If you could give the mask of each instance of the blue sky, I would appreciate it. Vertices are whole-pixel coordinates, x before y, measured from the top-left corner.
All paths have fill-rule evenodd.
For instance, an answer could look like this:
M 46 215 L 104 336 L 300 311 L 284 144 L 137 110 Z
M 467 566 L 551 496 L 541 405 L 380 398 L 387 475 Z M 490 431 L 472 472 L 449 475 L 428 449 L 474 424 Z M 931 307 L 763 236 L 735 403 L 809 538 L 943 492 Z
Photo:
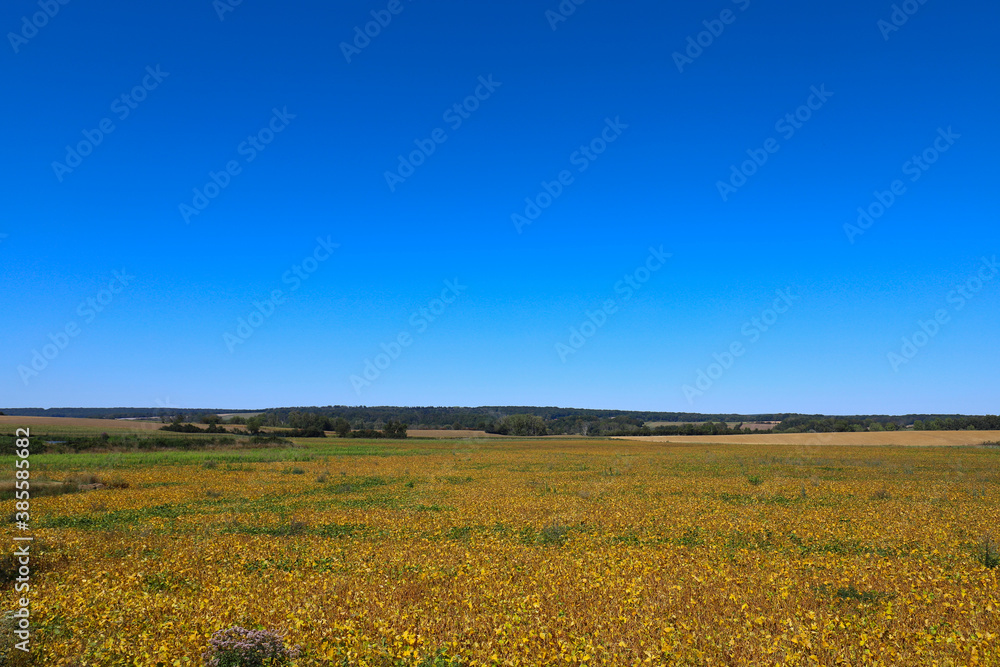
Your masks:
M 136 3 L 16 0 L 0 10 L 6 203 L 0 234 L 5 325 L 0 332 L 0 406 L 155 406 L 253 408 L 282 405 L 546 405 L 671 411 L 855 413 L 996 412 L 1000 276 L 990 263 L 999 251 L 996 196 L 998 54 L 993 34 L 1000 8 L 984 1 L 886 3 L 642 2 L 313 2 L 216 4 L 208 0 Z M 882 214 L 857 228 L 858 207 Z

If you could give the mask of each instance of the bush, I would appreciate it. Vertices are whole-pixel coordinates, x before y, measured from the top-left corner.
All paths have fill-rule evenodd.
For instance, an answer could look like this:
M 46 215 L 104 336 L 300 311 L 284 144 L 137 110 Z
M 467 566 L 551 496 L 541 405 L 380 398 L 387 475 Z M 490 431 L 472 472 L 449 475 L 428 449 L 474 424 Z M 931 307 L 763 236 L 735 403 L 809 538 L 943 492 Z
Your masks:
M 250 630 L 237 626 L 215 632 L 209 642 L 210 648 L 203 654 L 204 666 L 209 667 L 277 667 L 290 664 L 299 654 L 301 650 L 297 647 L 286 648 L 283 636 L 272 631 L 264 630 Z
M 372 429 L 360 429 L 349 432 L 348 437 L 355 438 L 383 438 L 384 435 L 383 431 Z
M 753 486 L 757 486 L 762 485 L 764 481 L 762 477 L 754 475 L 747 478 L 748 483 Z
M 79 473 L 65 478 L 64 483 L 73 485 L 78 487 L 81 486 L 103 483 L 100 477 L 92 473 Z
M 159 430 L 183 433 L 203 433 L 208 432 L 192 424 L 183 424 L 175 422 L 159 428 Z
M 107 488 L 118 489 L 124 489 L 129 488 L 130 485 L 129 482 L 119 475 L 116 475 L 103 482 Z
M 270 432 L 273 436 L 286 438 L 293 437 L 324 438 L 326 437 L 325 432 L 322 430 L 314 428 L 306 428 L 302 429 L 282 430 L 274 430 Z
M 404 439 L 407 437 L 407 425 L 395 420 L 386 423 L 383 429 L 383 434 L 385 438 Z
M 990 536 L 986 536 L 982 541 L 979 549 L 977 553 L 977 558 L 981 564 L 988 568 L 993 569 L 1000 565 L 1000 552 L 997 545 Z

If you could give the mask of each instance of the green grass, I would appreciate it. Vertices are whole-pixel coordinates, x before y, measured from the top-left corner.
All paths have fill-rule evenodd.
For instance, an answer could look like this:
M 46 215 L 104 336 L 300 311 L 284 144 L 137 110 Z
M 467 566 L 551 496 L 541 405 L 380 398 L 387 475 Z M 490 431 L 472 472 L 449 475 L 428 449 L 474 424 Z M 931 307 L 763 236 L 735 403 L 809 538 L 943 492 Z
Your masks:
M 837 598 L 844 600 L 868 603 L 872 603 L 894 598 L 893 594 L 874 591 L 860 591 L 852 584 L 847 587 L 843 587 L 838 589 L 835 594 Z

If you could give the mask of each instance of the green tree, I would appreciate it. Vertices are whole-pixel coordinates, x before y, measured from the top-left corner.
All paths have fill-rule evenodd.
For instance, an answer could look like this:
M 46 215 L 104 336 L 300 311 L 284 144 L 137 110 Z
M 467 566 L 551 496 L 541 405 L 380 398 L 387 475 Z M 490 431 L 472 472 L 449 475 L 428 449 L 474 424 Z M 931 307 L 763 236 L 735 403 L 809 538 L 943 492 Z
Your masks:
M 338 417 L 332 421 L 332 430 L 336 432 L 339 437 L 347 437 L 351 430 L 351 423 L 342 417 Z
M 547 430 L 544 420 L 539 416 L 528 414 L 516 414 L 502 418 L 497 427 L 497 433 L 519 436 L 539 436 L 547 434 Z
M 246 426 L 247 430 L 251 435 L 255 435 L 259 433 L 263 424 L 263 420 L 261 416 L 257 415 L 246 420 Z
M 407 425 L 394 420 L 386 423 L 382 430 L 384 437 L 388 438 L 405 439 L 406 437 Z

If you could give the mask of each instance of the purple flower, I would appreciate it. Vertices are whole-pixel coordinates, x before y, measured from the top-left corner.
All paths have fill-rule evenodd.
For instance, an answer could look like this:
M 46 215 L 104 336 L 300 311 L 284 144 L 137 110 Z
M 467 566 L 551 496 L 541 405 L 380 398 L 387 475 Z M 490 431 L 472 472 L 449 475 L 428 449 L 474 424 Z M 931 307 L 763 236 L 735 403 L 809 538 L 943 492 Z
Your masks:
M 215 632 L 209 642 L 210 648 L 203 655 L 205 667 L 277 667 L 287 665 L 300 655 L 300 647 L 285 648 L 284 637 L 274 632 L 265 630 L 250 630 L 237 626 Z

